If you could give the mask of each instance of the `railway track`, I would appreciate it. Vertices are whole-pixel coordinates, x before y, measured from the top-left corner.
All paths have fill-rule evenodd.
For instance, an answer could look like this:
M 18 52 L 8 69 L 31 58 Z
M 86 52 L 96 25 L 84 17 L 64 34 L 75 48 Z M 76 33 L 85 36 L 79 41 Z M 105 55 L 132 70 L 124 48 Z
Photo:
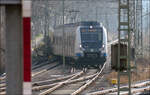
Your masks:
M 33 78 L 44 73 L 48 72 L 50 70 L 55 68 L 56 67 L 62 65 L 60 64 L 52 63 L 49 63 L 41 65 L 42 67 L 45 66 L 46 66 L 44 70 L 43 68 L 40 72 L 40 70 L 34 73 L 32 73 L 32 78 Z M 4 93 L 6 89 L 6 75 L 5 75 L 1 77 L 0 78 L 0 92 L 2 93 L 3 92 Z M 38 67 L 34 68 L 34 70 L 37 69 L 42 68 L 40 66 L 36 66 Z M 0 95 L 1 95 L 1 94 L 0 93 Z
M 84 89 L 88 88 L 88 86 L 89 86 L 94 82 L 100 77 L 101 80 L 104 76 L 102 75 L 104 74 L 102 74 L 106 65 L 106 63 L 105 63 L 101 70 L 90 80 L 85 84 L 83 85 L 75 91 L 72 93 L 70 94 L 73 95 L 77 95 L 81 93 Z
M 132 84 L 131 88 L 132 86 L 132 93 L 143 92 L 141 91 L 148 90 L 148 87 L 150 87 L 150 80 L 147 81 L 139 83 Z M 116 95 L 118 90 L 117 88 L 110 88 L 112 89 L 108 89 L 94 92 L 89 93 L 86 95 L 100 95 L 107 94 L 112 95 Z M 124 92 L 126 91 L 122 92 L 122 95 L 127 95 L 128 93 L 129 92 Z M 121 89 L 127 88 L 129 86 L 122 86 Z M 150 88 L 149 89 L 150 91 Z
M 35 64 L 32 66 L 32 70 L 34 70 L 42 67 L 43 66 L 53 63 L 57 62 L 57 59 L 55 58 L 53 58 L 50 60 L 39 63 L 37 62 L 39 64 Z M 41 65 L 41 63 L 42 63 L 42 64 Z
M 76 78 L 80 76 L 85 72 L 82 71 L 80 72 L 68 79 L 64 81 L 57 84 L 51 88 L 45 91 L 40 93 L 39 95 L 44 95 L 48 94 L 61 87 L 65 84 L 71 80 Z
M 4 80 L 5 78 L 6 80 L 6 75 L 0 77 L 0 81 Z
M 66 78 L 69 79 L 69 77 L 72 77 L 75 76 L 77 73 L 76 74 L 70 75 L 69 76 L 65 76 L 66 77 L 59 78 L 55 80 L 56 79 L 46 80 L 46 81 L 40 81 L 40 82 L 36 82 L 32 84 L 37 84 L 38 83 L 38 85 L 40 85 L 40 86 L 37 86 L 33 88 L 33 90 L 42 90 L 42 89 L 50 88 L 51 87 L 54 86 L 62 82 L 62 80 L 66 79 Z M 84 76 L 77 79 L 72 79 L 72 80 L 65 82 L 65 84 L 71 84 L 72 83 L 83 81 L 89 79 L 95 76 L 96 74 L 90 75 L 90 76 Z M 53 83 L 54 81 L 59 81 L 59 82 Z M 43 85 L 43 82 L 45 84 L 46 83 L 46 85 Z M 51 83 L 48 83 L 48 82 L 51 82 Z M 51 83 L 52 83 L 52 84 Z M 41 84 L 42 84 L 42 85 Z
M 44 89 L 45 91 L 41 92 L 40 95 L 44 95 L 48 93 L 50 93 L 58 89 L 59 88 L 60 88 L 65 85 L 75 83 L 85 81 L 80 85 L 83 85 L 84 83 L 87 87 L 89 85 L 96 80 L 102 71 L 102 69 L 100 72 L 92 73 L 94 74 L 87 75 L 80 77 L 82 75 L 86 73 L 83 71 L 81 71 L 81 72 L 66 76 L 58 78 L 48 80 L 35 82 L 32 83 L 33 87 L 33 91 L 42 90 Z M 0 87 L 1 88 L 0 92 L 1 92 L 5 91 L 6 87 L 5 88 L 6 84 L 2 84 Z M 51 67 L 48 68 L 43 70 L 37 73 L 37 75 L 42 73 L 47 71 L 51 69 L 49 68 L 53 68 Z M 75 92 L 77 91 L 73 92 L 75 93 L 79 93 L 83 91 L 82 90 L 80 91 Z M 81 87 L 80 89 L 85 89 L 86 87 Z M 33 75 L 33 77 L 36 76 L 36 75 Z M 85 83 L 87 82 L 87 85 L 86 85 Z M 71 95 L 75 95 L 77 94 L 73 94 Z M 89 81 L 88 83 L 87 81 L 87 80 Z M 48 84 L 51 83 L 53 84 Z M 46 88 L 47 90 L 45 90 Z M 56 83 L 53 83 L 54 82 Z
M 100 71 L 96 71 L 92 72 L 87 70 L 87 72 L 82 71 L 78 73 L 74 74 L 59 78 L 55 80 L 56 79 L 52 79 L 43 81 L 34 82 L 32 85 L 33 85 L 33 89 L 31 90 L 35 91 L 39 91 L 40 95 L 44 95 L 51 94 L 51 95 L 53 94 L 58 95 L 60 89 L 64 89 L 62 88 L 70 86 L 69 88 L 71 88 L 72 84 L 73 85 L 72 92 L 68 94 L 74 95 L 78 95 L 79 94 L 90 85 L 100 77 L 101 78 L 103 78 L 103 74 L 102 73 L 105 67 L 106 64 L 106 62 Z M 79 87 L 75 87 L 75 90 L 74 87 L 76 85 L 80 86 Z M 56 93 L 58 94 L 55 94 Z
M 64 94 L 63 95 L 66 93 L 69 93 L 69 95 L 77 95 L 82 94 L 83 91 L 89 87 L 89 85 L 90 85 L 98 79 L 98 78 L 103 79 L 103 73 L 105 68 L 105 64 L 101 70 L 102 71 L 97 72 L 97 71 L 93 72 L 89 71 L 89 74 L 87 69 L 87 72 L 82 72 L 84 71 L 79 72 L 69 75 L 61 77 L 60 77 L 53 79 L 49 79 L 49 80 L 33 82 L 32 85 L 33 86 L 32 90 L 38 92 L 38 95 L 40 92 L 40 95 L 48 95 L 46 94 L 55 95 L 62 95 L 62 91 L 64 91 L 66 90 L 62 90 L 66 87 L 67 90 L 68 86 L 70 90 L 71 88 L 72 90 L 64 92 Z M 149 81 L 133 84 L 132 87 L 132 93 L 142 92 L 149 89 L 150 85 L 150 80 L 147 80 Z M 116 95 L 117 89 L 118 88 L 111 88 L 113 89 L 108 89 L 95 92 L 88 93 L 85 95 L 101 95 L 105 94 L 112 95 Z M 5 95 L 5 84 L 0 85 L 0 94 Z M 127 95 L 127 92 L 122 92 L 121 95 Z M 122 86 L 122 88 L 125 88 L 127 86 Z
M 146 91 L 150 91 L 150 85 L 148 86 L 137 88 L 132 88 L 131 93 L 134 94 L 139 93 L 137 94 L 143 95 L 142 93 Z M 128 92 L 121 92 L 120 95 L 128 95 Z M 148 94 L 144 94 L 145 95 L 150 95 L 150 93 L 146 93 Z
M 36 72 L 32 74 L 32 77 L 34 77 L 36 76 L 42 74 L 50 70 L 53 69 L 56 67 L 60 66 L 61 64 L 58 63 L 58 64 L 55 64 L 55 65 L 49 67 L 48 65 L 46 68 L 37 72 Z M 51 65 L 51 62 L 50 65 Z M 48 64 L 49 65 L 49 64 Z
M 32 83 L 33 87 L 35 85 L 41 86 L 39 85 L 45 85 L 49 83 L 63 80 L 67 79 L 74 76 L 76 73 L 74 74 L 62 77 L 57 77 L 59 78 L 52 79 L 41 81 L 34 82 Z
M 50 63 L 47 61 L 45 62 L 44 62 L 41 64 L 34 65 L 32 68 L 32 70 L 34 70 L 46 65 Z
M 5 80 L 6 82 L 6 76 L 2 76 L 4 77 L 0 77 L 0 92 L 5 91 L 6 87 L 6 85 Z M 1 95 L 1 94 L 0 93 L 0 95 Z
M 37 66 L 32 67 L 32 70 L 38 69 L 42 67 L 47 65 L 48 66 L 44 69 L 34 73 L 32 73 L 32 77 L 33 77 L 45 72 L 54 68 L 61 65 L 62 64 L 57 64 L 53 63 L 55 62 L 51 63 L 47 61 L 47 62 L 42 63 L 39 65 L 35 65 Z M 6 75 L 4 75 L 0 77 L 0 83 L 4 81 L 6 79 Z M 48 65 L 54 64 L 52 63 L 56 64 L 49 67 Z

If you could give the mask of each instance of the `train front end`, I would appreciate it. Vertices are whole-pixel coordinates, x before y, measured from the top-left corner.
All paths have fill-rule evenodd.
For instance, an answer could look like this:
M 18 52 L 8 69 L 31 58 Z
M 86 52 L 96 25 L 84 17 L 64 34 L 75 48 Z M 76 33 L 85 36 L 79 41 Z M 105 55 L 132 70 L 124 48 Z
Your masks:
M 102 28 L 99 24 L 93 25 L 94 24 L 90 24 L 85 26 L 81 26 L 77 29 L 76 36 L 77 34 L 76 39 L 76 52 L 75 52 L 77 60 L 78 60 L 77 63 L 83 66 L 93 66 L 100 67 L 98 66 L 103 65 L 106 60 L 107 55 L 106 50 L 106 45 L 107 47 L 106 43 L 107 39 L 106 34 L 104 31 L 103 26 Z

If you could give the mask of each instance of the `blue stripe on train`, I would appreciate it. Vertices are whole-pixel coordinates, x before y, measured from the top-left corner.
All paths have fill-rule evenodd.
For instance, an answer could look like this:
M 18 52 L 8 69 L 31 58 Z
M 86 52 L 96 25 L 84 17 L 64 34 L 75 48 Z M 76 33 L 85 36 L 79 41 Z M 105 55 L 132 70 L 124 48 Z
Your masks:
M 107 55 L 108 54 L 104 53 L 104 57 L 107 57 Z
M 76 53 L 76 56 L 81 57 L 81 53 Z

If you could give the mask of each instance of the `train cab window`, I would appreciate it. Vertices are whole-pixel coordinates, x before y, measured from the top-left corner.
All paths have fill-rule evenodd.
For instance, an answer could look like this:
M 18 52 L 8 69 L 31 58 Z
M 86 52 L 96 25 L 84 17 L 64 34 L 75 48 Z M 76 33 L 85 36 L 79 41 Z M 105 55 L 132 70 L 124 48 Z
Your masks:
M 85 42 L 87 41 L 90 42 L 101 41 L 102 39 L 102 29 L 101 28 L 87 29 L 89 28 L 85 28 L 81 29 L 81 40 Z

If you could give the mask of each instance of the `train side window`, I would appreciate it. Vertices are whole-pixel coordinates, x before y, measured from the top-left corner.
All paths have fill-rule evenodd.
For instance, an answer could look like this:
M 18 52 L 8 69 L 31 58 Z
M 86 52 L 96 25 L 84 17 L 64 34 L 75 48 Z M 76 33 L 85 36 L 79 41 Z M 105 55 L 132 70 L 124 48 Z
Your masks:
M 54 36 L 52 42 L 54 45 Z
M 55 38 L 56 44 L 58 44 L 58 38 L 57 37 Z
M 54 37 L 54 44 L 56 44 L 56 37 Z

